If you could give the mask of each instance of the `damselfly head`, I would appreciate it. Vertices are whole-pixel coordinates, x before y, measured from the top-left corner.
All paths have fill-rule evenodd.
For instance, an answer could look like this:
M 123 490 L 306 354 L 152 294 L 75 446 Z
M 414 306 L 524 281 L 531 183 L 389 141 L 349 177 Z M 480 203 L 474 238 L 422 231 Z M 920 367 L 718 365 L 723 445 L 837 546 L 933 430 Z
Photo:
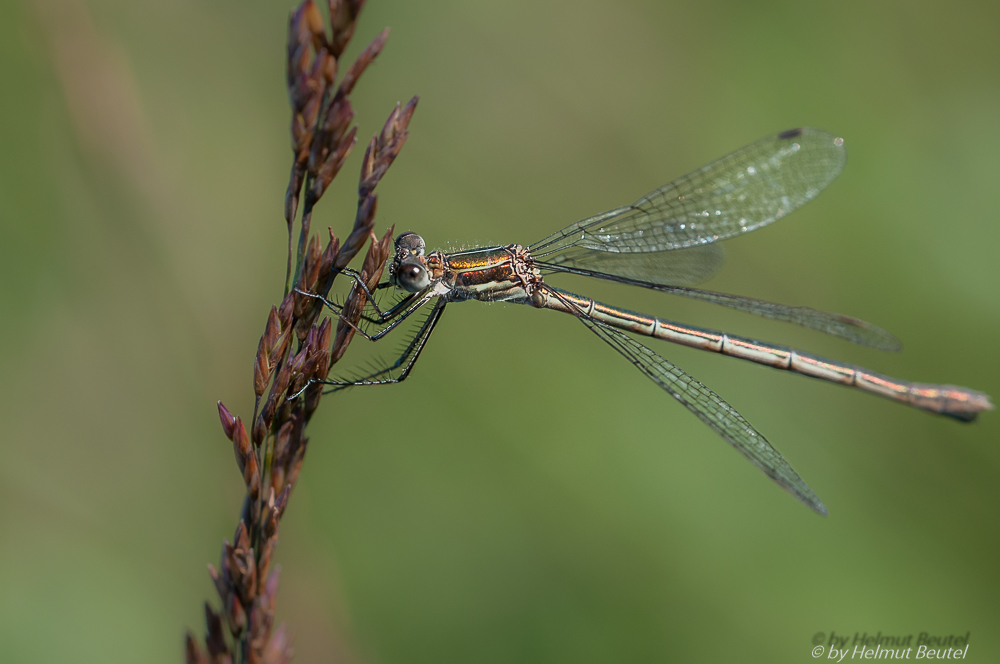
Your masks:
M 406 232 L 399 235 L 395 240 L 396 256 L 390 267 L 390 281 L 404 290 L 410 292 L 418 292 L 426 288 L 430 283 L 430 276 L 426 266 L 424 257 L 425 245 L 424 240 L 414 232 Z
M 411 254 L 423 256 L 425 251 L 425 243 L 421 236 L 413 232 L 404 232 L 395 238 L 395 247 L 397 252 L 397 256 L 402 259 Z

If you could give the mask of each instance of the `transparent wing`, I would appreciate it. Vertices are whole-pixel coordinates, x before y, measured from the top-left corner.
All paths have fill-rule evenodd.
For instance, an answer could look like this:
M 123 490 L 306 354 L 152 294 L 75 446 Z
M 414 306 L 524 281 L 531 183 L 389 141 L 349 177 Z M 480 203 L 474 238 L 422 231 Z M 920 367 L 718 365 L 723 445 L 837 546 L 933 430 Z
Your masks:
M 675 365 L 623 332 L 592 319 L 581 310 L 577 308 L 579 319 L 597 335 L 623 355 L 644 374 L 672 396 L 775 482 L 820 515 L 827 515 L 826 507 L 779 453 L 738 412 L 718 395 Z M 547 290 L 569 303 L 551 288 Z
M 641 253 L 667 251 L 711 243 L 760 228 L 797 209 L 816 196 L 840 173 L 847 158 L 843 140 L 827 132 L 812 128 L 790 130 L 761 139 L 656 190 L 632 204 L 574 223 L 530 247 L 538 259 L 571 247 L 615 253 Z
M 592 250 L 579 247 L 570 247 L 537 263 L 541 267 L 546 267 L 558 271 L 567 271 L 569 267 L 588 272 L 588 276 L 610 275 L 638 281 L 677 286 L 693 285 L 709 278 L 719 269 L 724 261 L 724 253 L 720 245 L 707 244 L 670 252 L 625 253 Z
M 830 313 L 808 307 L 786 305 L 753 298 L 680 286 L 684 281 L 673 281 L 670 269 L 657 273 L 656 266 L 661 263 L 666 265 L 672 256 L 682 256 L 704 249 L 714 248 L 713 244 L 672 252 L 641 254 L 622 254 L 585 250 L 583 259 L 556 263 L 536 261 L 536 265 L 544 269 L 599 278 L 705 301 L 771 319 L 798 325 L 879 350 L 897 351 L 902 348 L 901 342 L 889 332 L 873 324 L 858 318 L 838 313 Z M 698 270 L 682 260 L 680 277 L 698 275 Z M 576 249 L 565 252 L 571 256 L 577 254 Z M 608 256 L 607 261 L 598 257 Z

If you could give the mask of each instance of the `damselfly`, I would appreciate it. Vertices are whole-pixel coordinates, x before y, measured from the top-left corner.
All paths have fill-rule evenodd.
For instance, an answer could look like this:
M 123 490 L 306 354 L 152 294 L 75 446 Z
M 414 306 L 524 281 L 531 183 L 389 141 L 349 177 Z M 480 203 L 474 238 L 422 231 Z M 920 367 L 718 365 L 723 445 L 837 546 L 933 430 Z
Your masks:
M 560 272 L 583 275 L 703 300 L 769 318 L 793 323 L 878 349 L 899 350 L 900 342 L 881 328 L 853 317 L 688 287 L 715 272 L 721 261 L 716 243 L 755 230 L 788 214 L 817 196 L 842 170 L 847 156 L 842 139 L 818 129 L 802 128 L 766 137 L 660 188 L 631 204 L 575 223 L 534 244 L 497 246 L 457 252 L 425 251 L 424 239 L 409 231 L 397 237 L 388 279 L 377 288 L 397 287 L 407 295 L 386 311 L 381 311 L 357 273 L 346 270 L 373 305 L 368 321 L 385 327 L 373 332 L 356 330 L 370 340 L 380 339 L 419 309 L 433 302 L 430 312 L 395 364 L 359 379 L 323 381 L 335 390 L 351 386 L 399 383 L 408 376 L 448 304 L 469 300 L 510 302 L 570 313 L 705 423 L 768 476 L 815 511 L 826 515 L 826 507 L 776 450 L 735 409 L 707 387 L 623 331 L 682 344 L 853 387 L 968 423 L 981 411 L 994 408 L 986 394 L 962 387 L 907 382 L 782 346 L 673 322 L 608 305 L 549 285 L 544 278 Z M 339 315 L 340 307 L 324 300 Z

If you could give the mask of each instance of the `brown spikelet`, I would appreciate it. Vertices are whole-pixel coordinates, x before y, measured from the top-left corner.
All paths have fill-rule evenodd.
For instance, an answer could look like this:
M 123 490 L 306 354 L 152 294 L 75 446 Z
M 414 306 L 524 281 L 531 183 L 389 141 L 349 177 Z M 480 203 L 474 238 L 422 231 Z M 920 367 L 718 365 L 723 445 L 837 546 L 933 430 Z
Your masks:
M 227 596 L 223 606 L 230 632 L 233 638 L 239 640 L 243 635 L 246 625 L 246 612 L 242 604 L 234 591 Z
M 294 305 L 295 299 L 293 294 L 287 294 L 284 298 L 278 310 L 278 315 L 282 333 L 291 327 L 292 321 L 294 314 Z
M 402 109 L 398 103 L 384 125 L 382 131 L 374 136 L 368 146 L 362 168 L 362 176 L 359 185 L 359 198 L 363 199 L 369 195 L 384 175 L 401 150 L 408 137 L 408 126 L 420 98 L 414 96 Z
M 337 59 L 343 52 L 354 33 L 357 18 L 366 0 L 328 0 L 328 5 L 331 27 L 330 50 Z
M 262 395 L 270 379 L 270 368 L 269 358 L 265 342 L 265 338 L 262 336 L 258 346 L 254 364 L 254 374 L 253 378 L 254 392 L 258 398 Z
M 285 664 L 291 660 L 293 653 L 287 633 L 283 623 L 276 628 L 271 636 L 269 646 L 264 650 L 264 664 Z
M 236 419 L 220 400 L 217 402 L 220 419 L 226 436 L 232 441 L 234 435 L 236 423 Z
M 387 27 L 368 45 L 351 65 L 340 82 L 337 92 L 338 96 L 343 96 L 345 97 L 351 93 L 356 83 L 367 68 L 382 51 L 388 39 L 389 33 L 389 28 Z
M 185 664 L 209 664 L 208 655 L 203 652 L 191 632 L 186 633 L 185 642 Z
M 207 603 L 204 606 L 205 611 L 206 627 L 207 634 L 206 639 L 206 643 L 208 654 L 213 660 L 217 661 L 220 656 L 226 655 L 230 652 L 223 633 L 222 626 L 222 620 L 219 614 L 215 613 Z

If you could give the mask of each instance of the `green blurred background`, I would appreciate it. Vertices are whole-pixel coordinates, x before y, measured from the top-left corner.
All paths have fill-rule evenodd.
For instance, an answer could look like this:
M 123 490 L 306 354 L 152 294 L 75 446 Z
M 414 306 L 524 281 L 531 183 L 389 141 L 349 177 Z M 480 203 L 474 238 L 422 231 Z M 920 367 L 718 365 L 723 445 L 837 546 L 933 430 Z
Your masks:
M 282 529 L 279 617 L 293 627 L 299 662 L 514 662 L 809 661 L 814 633 L 972 634 L 968 660 L 996 661 L 1000 652 L 999 413 L 968 427 L 851 390 L 684 348 L 653 345 L 729 400 L 774 443 L 831 509 L 825 520 L 793 500 L 571 318 L 521 307 L 468 304 L 450 308 L 410 382 L 328 398 L 311 427 L 311 448 Z M 217 398 L 245 417 L 252 410 L 251 361 L 269 306 L 281 298 L 284 237 L 282 203 L 290 157 L 283 57 L 289 1 L 6 0 L 0 4 L 0 250 L 2 437 L 0 536 L 0 660 L 14 662 L 180 662 L 183 628 L 201 629 L 201 602 L 215 596 L 205 569 L 235 525 L 243 488 L 214 409 Z M 968 385 L 999 396 L 1000 206 L 1000 7 L 994 2 L 744 2 L 371 0 L 348 57 L 390 24 L 390 43 L 353 95 L 362 141 L 380 126 L 396 101 L 422 95 L 406 147 L 380 187 L 379 226 L 420 231 L 432 247 L 535 241 L 564 224 L 621 204 L 765 134 L 807 123 L 844 135 L 851 154 L 847 169 L 824 196 L 783 222 L 727 244 L 728 264 L 708 288 L 858 315 L 901 337 L 905 351 L 890 355 L 706 305 L 604 284 L 586 284 L 587 293 L 677 320 L 794 345 L 904 378 Z M 360 148 L 318 209 L 314 226 L 346 233 L 352 218 Z

